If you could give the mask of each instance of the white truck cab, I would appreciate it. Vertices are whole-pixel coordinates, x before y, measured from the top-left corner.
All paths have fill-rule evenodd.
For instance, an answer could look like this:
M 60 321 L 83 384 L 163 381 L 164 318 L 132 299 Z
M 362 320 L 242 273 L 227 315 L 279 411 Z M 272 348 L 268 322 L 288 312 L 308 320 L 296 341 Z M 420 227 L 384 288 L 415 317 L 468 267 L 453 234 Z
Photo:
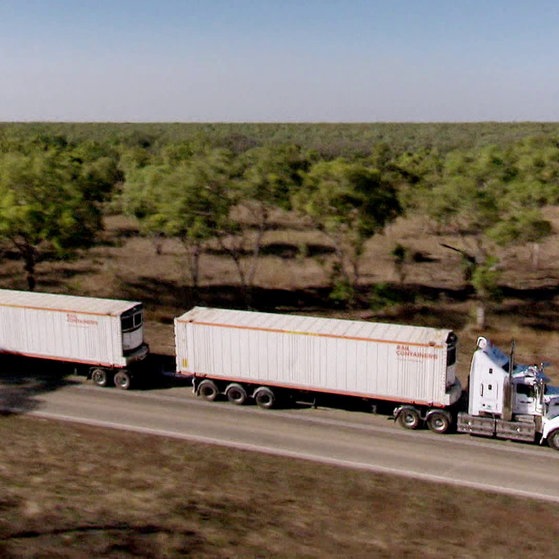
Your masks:
M 559 387 L 548 385 L 546 385 L 544 395 L 545 415 L 543 423 L 542 436 L 542 441 L 547 439 L 548 445 L 559 451 Z
M 458 417 L 458 431 L 524 441 L 547 440 L 550 446 L 559 450 L 559 389 L 548 384 L 550 379 L 545 375 L 543 365 L 523 365 L 514 363 L 514 343 L 508 356 L 485 337 L 478 337 L 470 368 L 468 394 L 468 412 L 459 412 Z

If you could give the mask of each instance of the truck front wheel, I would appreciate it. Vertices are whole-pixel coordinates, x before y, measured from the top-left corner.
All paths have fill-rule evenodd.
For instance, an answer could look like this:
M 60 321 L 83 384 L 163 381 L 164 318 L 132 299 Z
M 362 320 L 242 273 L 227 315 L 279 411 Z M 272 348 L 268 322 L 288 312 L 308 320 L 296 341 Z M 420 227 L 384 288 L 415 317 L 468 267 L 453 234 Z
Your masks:
M 552 448 L 556 450 L 559 450 L 559 429 L 550 433 L 547 437 L 548 445 Z
M 439 434 L 443 434 L 447 432 L 450 428 L 451 422 L 448 416 L 444 413 L 439 411 L 435 411 L 428 415 L 426 422 L 428 427 L 431 431 Z
M 407 429 L 413 430 L 418 429 L 421 421 L 419 413 L 415 408 L 404 408 L 398 416 L 398 420 L 401 426 Z

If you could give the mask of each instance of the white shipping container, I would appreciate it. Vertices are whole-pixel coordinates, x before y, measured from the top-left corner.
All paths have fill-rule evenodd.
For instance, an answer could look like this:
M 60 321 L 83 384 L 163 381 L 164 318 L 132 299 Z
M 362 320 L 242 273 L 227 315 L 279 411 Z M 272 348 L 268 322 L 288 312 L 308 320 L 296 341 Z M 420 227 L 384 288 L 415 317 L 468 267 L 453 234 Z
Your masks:
M 179 374 L 227 381 L 354 396 L 416 404 L 445 407 L 453 404 L 460 396 L 461 388 L 456 376 L 456 337 L 451 330 L 359 321 L 197 307 L 175 319 L 176 361 Z
M 143 312 L 141 303 L 127 301 L 0 289 L 0 352 L 16 354 L 32 357 L 67 361 L 103 367 L 122 368 L 147 355 L 148 348 L 143 342 Z

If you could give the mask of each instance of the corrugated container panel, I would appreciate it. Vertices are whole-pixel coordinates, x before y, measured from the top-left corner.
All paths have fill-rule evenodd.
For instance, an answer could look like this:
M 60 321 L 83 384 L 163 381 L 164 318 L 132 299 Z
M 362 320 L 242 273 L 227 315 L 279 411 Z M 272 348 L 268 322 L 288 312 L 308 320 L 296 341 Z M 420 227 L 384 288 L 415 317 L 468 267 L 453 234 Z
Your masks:
M 177 364 L 177 370 L 187 374 L 204 375 L 234 380 L 314 390 L 319 390 L 391 399 L 446 404 L 445 391 L 447 383 L 446 358 L 446 342 L 452 331 L 422 327 L 346 320 L 203 308 L 198 307 L 175 319 Z
M 79 312 L 91 314 L 96 314 L 116 316 L 141 303 L 121 300 L 90 297 L 84 297 L 60 294 L 34 292 L 0 289 L 0 306 L 9 306 L 44 309 L 50 309 L 58 311 Z
M 428 344 L 430 343 L 441 344 L 445 343 L 450 330 L 425 327 L 370 322 L 341 319 L 314 317 L 211 308 L 196 307 L 176 319 L 180 322 L 188 321 L 241 328 L 280 330 L 287 332 L 299 332 L 309 334 L 329 335 L 339 337 L 353 337 L 371 340 L 397 341 L 404 343 Z
M 0 290 L 0 351 L 42 358 L 63 360 L 94 365 L 117 366 L 126 366 L 126 361 L 123 355 L 120 316 L 123 312 L 136 306 L 141 303 L 118 300 L 7 290 Z

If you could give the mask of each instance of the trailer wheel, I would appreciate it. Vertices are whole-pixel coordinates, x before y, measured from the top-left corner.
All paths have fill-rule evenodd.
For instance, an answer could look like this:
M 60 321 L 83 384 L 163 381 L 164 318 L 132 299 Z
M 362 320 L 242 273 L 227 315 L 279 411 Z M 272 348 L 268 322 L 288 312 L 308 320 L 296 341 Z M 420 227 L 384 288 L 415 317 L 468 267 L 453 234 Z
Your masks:
M 216 385 L 212 380 L 206 379 L 201 382 L 198 387 L 197 391 L 197 395 L 208 401 L 213 401 L 218 397 L 219 391 Z
M 448 416 L 444 413 L 439 411 L 435 411 L 428 415 L 426 422 L 428 427 L 432 432 L 440 434 L 444 434 L 449 430 L 451 422 Z
M 559 450 L 559 429 L 550 433 L 547 437 L 547 441 L 549 446 L 555 450 Z
M 266 409 L 270 409 L 274 407 L 276 399 L 274 394 L 272 390 L 267 387 L 259 387 L 254 394 L 254 398 L 257 405 L 261 408 Z
M 236 383 L 231 383 L 233 384 L 228 385 L 225 392 L 227 399 L 232 403 L 236 405 L 242 405 L 246 403 L 247 399 L 247 394 L 245 389 L 241 385 Z
M 131 385 L 131 378 L 127 371 L 118 371 L 114 377 L 114 382 L 115 386 L 123 390 L 128 390 Z
M 101 368 L 94 368 L 91 373 L 91 379 L 94 384 L 100 387 L 104 387 L 108 386 L 108 378 L 107 371 Z
M 418 411 L 414 408 L 404 408 L 398 416 L 398 420 L 401 426 L 407 429 L 415 430 L 419 427 L 421 419 Z

